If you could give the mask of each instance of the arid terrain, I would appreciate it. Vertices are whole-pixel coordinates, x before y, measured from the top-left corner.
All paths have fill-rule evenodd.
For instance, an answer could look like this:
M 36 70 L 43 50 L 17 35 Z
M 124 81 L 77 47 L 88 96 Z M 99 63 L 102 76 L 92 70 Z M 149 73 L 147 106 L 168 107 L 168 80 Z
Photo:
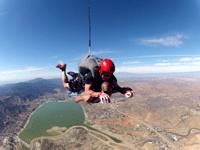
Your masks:
M 172 78 L 163 77 L 161 78 L 152 79 L 134 80 L 129 79 L 123 80 L 119 80 L 119 85 L 124 86 L 128 86 L 135 90 L 135 95 L 132 99 L 127 99 L 120 94 L 116 94 L 111 97 L 113 104 L 119 111 L 124 113 L 126 115 L 122 115 L 111 105 L 105 106 L 100 104 L 94 105 L 92 107 L 82 104 L 87 117 L 86 121 L 93 127 L 101 131 L 117 137 L 124 143 L 137 149 L 160 149 L 165 148 L 170 149 L 196 149 L 200 146 L 199 142 L 200 132 L 200 109 L 198 104 L 200 100 L 200 86 L 199 77 L 192 80 L 188 78 L 178 78 L 180 77 Z M 156 134 L 150 127 L 154 129 L 159 133 L 163 135 L 172 143 L 177 147 L 173 148 L 169 143 L 170 142 L 165 141 Z M 140 120 L 138 121 L 130 117 L 130 116 Z M 142 122 L 148 125 L 148 126 L 141 123 Z M 90 115 L 97 113 L 96 115 Z
M 200 92 L 200 81 L 198 77 L 189 78 L 177 77 L 161 77 L 157 78 L 129 79 L 118 79 L 119 86 L 131 87 L 135 92 L 135 96 L 129 99 L 120 94 L 115 94 L 111 96 L 112 104 L 104 105 L 100 103 L 91 105 L 91 106 L 84 102 L 80 102 L 83 108 L 86 117 L 85 124 L 101 132 L 97 132 L 91 131 L 84 127 L 80 127 L 69 129 L 64 133 L 57 137 L 47 138 L 39 138 L 32 141 L 30 145 L 30 149 L 43 149 L 47 148 L 54 149 L 58 148 L 61 149 L 114 149 L 132 149 L 153 150 L 166 149 L 196 150 L 200 148 Z M 14 136 L 3 140 L 4 144 L 2 148 L 19 149 L 23 149 L 26 147 Z M 51 94 L 46 94 L 45 101 L 50 101 L 59 100 L 58 96 L 63 95 L 63 91 L 57 89 L 57 93 Z M 50 129 L 62 133 L 62 130 L 58 128 Z M 109 137 L 106 135 L 108 135 L 117 139 L 118 143 Z M 67 101 L 72 101 L 72 98 L 66 97 Z M 62 138 L 70 139 L 65 142 Z M 42 101 L 42 96 L 38 98 Z M 11 144 L 14 140 L 16 144 Z M 30 105 L 33 107 L 33 101 Z M 20 114 L 22 119 L 23 115 Z M 119 146 L 125 146 L 122 148 Z

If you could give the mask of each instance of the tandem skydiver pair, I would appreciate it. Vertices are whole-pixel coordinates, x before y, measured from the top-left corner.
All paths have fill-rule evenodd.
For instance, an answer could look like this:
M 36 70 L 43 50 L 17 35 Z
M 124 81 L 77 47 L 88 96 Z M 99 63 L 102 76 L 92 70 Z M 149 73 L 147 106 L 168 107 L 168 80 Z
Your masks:
M 131 88 L 127 87 L 121 87 L 118 85 L 116 77 L 112 74 L 115 72 L 115 66 L 112 60 L 108 59 L 103 59 L 89 55 L 85 57 L 78 63 L 78 67 L 79 73 L 72 72 L 68 72 L 68 74 L 72 76 L 72 80 L 69 80 L 66 74 L 66 64 L 60 64 L 56 65 L 56 67 L 61 69 L 62 71 L 62 78 L 63 86 L 69 90 L 69 91 L 74 92 L 80 94 L 73 101 L 77 103 L 81 101 L 84 101 L 90 104 L 93 103 L 97 103 L 101 101 L 103 104 L 107 104 L 111 102 L 110 100 L 110 96 L 114 93 L 120 92 L 122 94 L 126 96 L 124 97 L 131 98 L 134 94 L 135 93 Z M 81 93 L 84 92 L 84 94 Z

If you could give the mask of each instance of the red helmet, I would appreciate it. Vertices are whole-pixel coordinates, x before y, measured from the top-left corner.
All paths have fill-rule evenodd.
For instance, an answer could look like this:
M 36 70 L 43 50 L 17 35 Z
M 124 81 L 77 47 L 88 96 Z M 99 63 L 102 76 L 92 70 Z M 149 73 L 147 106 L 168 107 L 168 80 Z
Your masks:
M 105 72 L 114 73 L 115 71 L 115 66 L 113 62 L 109 59 L 105 59 L 101 61 L 103 62 L 100 63 L 100 67 L 99 72 L 101 74 L 103 74 L 103 72 Z

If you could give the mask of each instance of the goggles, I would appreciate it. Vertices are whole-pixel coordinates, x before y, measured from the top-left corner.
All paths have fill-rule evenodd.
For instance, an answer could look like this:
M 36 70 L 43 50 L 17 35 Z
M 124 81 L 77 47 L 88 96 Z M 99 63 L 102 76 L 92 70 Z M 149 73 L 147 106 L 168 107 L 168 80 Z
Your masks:
M 104 71 L 102 75 L 106 76 L 110 76 L 114 73 L 106 72 Z

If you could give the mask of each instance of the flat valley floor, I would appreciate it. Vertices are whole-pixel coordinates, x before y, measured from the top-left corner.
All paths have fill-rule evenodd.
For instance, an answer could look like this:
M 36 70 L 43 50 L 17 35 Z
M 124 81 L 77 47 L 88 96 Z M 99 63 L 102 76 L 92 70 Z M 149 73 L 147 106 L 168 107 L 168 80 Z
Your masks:
M 54 131 L 60 133 L 58 137 L 40 138 L 31 141 L 30 148 L 33 149 L 41 148 L 39 149 L 49 148 L 74 149 L 119 149 L 123 146 L 123 149 L 154 150 L 165 149 L 170 150 L 174 149 L 187 150 L 196 150 L 200 148 L 200 78 L 198 77 L 188 78 L 184 77 L 161 77 L 159 78 L 127 79 L 118 79 L 118 84 L 122 87 L 131 87 L 135 92 L 135 96 L 129 99 L 118 93 L 112 95 L 111 98 L 112 104 L 104 105 L 100 103 L 91 105 L 91 106 L 84 102 L 80 102 L 85 114 L 85 124 L 99 131 L 100 132 L 93 132 L 84 127 L 74 127 L 69 129 L 61 133 L 59 129 Z M 43 102 L 50 101 L 58 101 L 60 95 L 65 95 L 68 93 L 64 93 L 58 89 L 56 94 L 48 94 L 40 98 Z M 66 96 L 66 99 L 62 99 L 62 101 L 71 101 L 74 99 Z M 109 137 L 113 137 L 121 142 L 116 142 Z M 65 137 L 71 140 L 64 141 L 66 140 L 60 140 Z M 19 146 L 23 149 L 24 145 Z

